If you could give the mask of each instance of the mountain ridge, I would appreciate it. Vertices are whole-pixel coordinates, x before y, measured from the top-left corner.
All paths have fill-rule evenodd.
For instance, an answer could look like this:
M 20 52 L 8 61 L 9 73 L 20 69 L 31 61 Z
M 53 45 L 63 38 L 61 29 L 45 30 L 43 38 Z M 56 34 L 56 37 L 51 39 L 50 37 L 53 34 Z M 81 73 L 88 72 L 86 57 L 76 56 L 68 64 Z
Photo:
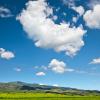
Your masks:
M 75 88 L 65 87 L 54 86 L 42 85 L 34 83 L 32 84 L 33 83 L 29 83 L 18 81 L 14 81 L 16 82 L 10 82 L 2 83 L 4 82 L 0 83 L 0 92 L 37 92 L 52 93 L 63 94 L 78 95 L 100 95 L 100 91 L 96 90 L 84 90 Z

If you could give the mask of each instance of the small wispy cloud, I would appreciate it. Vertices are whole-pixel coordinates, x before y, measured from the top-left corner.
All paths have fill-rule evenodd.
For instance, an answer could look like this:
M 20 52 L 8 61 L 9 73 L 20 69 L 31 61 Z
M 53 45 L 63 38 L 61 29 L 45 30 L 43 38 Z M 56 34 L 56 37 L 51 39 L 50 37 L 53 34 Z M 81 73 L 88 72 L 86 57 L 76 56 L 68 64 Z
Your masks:
M 9 9 L 4 7 L 0 7 L 0 17 L 3 18 L 8 18 L 13 16 L 13 15 Z
M 44 65 L 40 66 L 35 66 L 32 68 L 42 70 L 47 70 L 49 69 L 45 66 Z
M 92 60 L 89 64 L 100 64 L 100 58 L 96 58 Z
M 44 72 L 38 72 L 37 71 L 36 76 L 45 76 L 47 74 Z
M 18 67 L 13 69 L 17 72 L 21 72 L 22 70 L 22 69 Z

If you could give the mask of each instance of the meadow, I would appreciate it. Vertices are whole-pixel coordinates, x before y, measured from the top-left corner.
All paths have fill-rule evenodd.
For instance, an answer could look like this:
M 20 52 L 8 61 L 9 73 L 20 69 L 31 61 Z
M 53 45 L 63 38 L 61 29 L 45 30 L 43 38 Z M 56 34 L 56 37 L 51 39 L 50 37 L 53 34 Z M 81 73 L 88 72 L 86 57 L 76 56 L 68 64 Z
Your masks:
M 59 94 L 47 93 L 0 93 L 0 100 L 100 100 L 100 96 L 71 96 Z

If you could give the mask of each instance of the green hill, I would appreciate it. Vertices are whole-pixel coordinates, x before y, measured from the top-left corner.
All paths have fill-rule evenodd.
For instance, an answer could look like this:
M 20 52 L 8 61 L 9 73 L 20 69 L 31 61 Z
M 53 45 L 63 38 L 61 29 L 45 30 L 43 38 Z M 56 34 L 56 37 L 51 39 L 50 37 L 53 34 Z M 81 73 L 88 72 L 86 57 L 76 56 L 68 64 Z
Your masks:
M 81 96 L 88 95 L 100 95 L 100 91 L 92 90 L 94 91 L 90 90 L 82 90 L 73 88 L 61 87 L 49 86 L 45 85 L 33 84 L 22 82 L 16 81 L 18 82 L 12 82 L 4 83 L 0 83 L 0 92 L 32 92 L 41 93 L 39 92 L 46 93 L 51 93 L 60 94 L 75 95 L 83 95 Z

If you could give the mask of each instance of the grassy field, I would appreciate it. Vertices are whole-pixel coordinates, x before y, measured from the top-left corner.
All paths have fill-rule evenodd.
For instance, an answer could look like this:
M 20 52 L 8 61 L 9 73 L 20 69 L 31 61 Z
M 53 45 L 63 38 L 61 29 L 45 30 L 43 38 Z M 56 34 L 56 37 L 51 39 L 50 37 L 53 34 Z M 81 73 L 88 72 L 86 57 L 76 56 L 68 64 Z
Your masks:
M 58 94 L 44 93 L 0 93 L 0 100 L 100 100 L 100 97 L 98 96 L 70 96 Z

